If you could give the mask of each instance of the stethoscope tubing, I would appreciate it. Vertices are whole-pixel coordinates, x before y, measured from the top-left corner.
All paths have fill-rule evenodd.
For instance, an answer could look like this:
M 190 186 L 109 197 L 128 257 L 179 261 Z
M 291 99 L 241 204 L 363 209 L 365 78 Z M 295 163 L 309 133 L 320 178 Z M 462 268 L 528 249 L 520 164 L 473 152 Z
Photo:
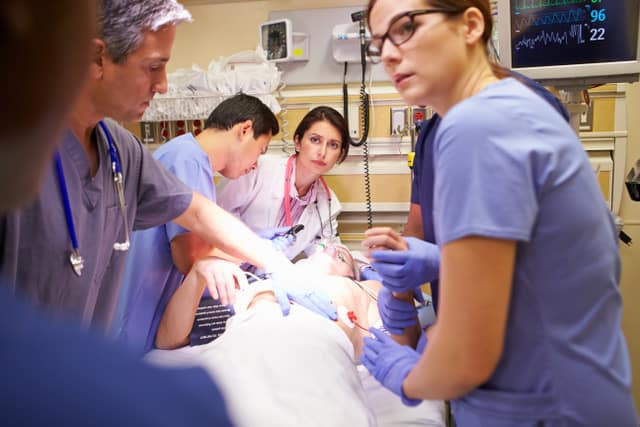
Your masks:
M 75 273 L 80 277 L 83 266 L 83 260 L 81 255 L 73 218 L 72 209 L 62 163 L 59 151 L 54 153 L 57 176 L 61 194 L 67 229 L 72 245 L 72 253 L 70 259 L 71 264 Z M 101 120 L 98 124 L 105 134 L 108 144 L 112 170 L 121 212 L 123 216 L 125 229 L 125 242 L 120 243 L 118 242 L 114 243 L 114 250 L 126 251 L 130 247 L 129 234 L 124 199 L 124 183 L 119 156 L 111 135 L 105 123 Z
M 60 155 L 58 151 L 54 153 L 56 168 L 60 189 L 63 205 L 68 233 L 71 241 L 73 250 L 77 252 L 79 248 L 77 237 L 75 230 L 69 196 Z

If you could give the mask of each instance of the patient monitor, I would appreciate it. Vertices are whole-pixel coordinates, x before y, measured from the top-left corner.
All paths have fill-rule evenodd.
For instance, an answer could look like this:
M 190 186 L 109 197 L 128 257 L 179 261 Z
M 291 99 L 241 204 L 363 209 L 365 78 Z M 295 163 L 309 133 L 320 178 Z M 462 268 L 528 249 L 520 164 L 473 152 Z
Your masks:
M 639 2 L 635 0 L 601 0 L 548 2 L 537 0 L 497 0 L 499 57 L 502 64 L 546 85 L 561 88 L 583 88 L 597 84 L 638 81 L 640 70 L 639 31 Z

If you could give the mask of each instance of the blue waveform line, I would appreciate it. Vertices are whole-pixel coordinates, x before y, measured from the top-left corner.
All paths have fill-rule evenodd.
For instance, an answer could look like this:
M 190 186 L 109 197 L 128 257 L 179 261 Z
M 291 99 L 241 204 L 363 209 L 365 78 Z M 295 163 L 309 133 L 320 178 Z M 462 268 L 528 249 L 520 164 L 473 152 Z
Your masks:
M 566 24 L 586 22 L 587 20 L 587 12 L 582 8 L 578 9 L 574 9 L 567 11 L 536 15 L 532 14 L 520 15 L 515 19 L 515 27 L 517 31 L 533 26 L 539 26 L 561 24 Z
M 568 32 L 566 31 L 548 32 L 542 29 L 535 37 L 524 37 L 513 45 L 516 51 L 523 49 L 535 49 L 540 45 L 546 46 L 549 45 L 569 45 L 570 41 L 576 44 L 581 44 L 585 43 L 582 32 L 582 25 L 578 24 L 573 24 Z
M 515 2 L 514 7 L 514 11 L 532 9 L 537 9 L 549 7 L 558 7 L 574 5 L 582 5 L 590 0 L 521 0 Z

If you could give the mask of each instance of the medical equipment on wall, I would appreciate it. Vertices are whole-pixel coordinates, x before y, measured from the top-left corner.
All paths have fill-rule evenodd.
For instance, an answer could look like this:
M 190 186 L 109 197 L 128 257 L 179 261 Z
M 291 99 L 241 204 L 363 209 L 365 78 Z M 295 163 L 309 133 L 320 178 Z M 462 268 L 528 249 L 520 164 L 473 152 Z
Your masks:
M 300 61 L 309 59 L 309 39 L 306 33 L 293 32 L 292 27 L 292 22 L 288 19 L 278 19 L 260 24 L 260 45 L 265 52 L 267 60 L 274 62 Z
M 272 62 L 308 61 L 309 57 L 309 37 L 307 33 L 293 32 L 291 20 L 285 18 L 265 22 L 260 25 L 260 46 L 265 53 L 267 61 Z M 282 150 L 288 154 L 287 148 L 288 144 L 287 138 L 289 135 L 286 115 L 288 111 L 284 105 L 283 98 L 281 91 L 284 87 L 284 83 L 282 83 L 275 89 L 281 106 L 280 114 L 282 139 L 283 144 Z
M 626 187 L 630 198 L 634 201 L 640 201 L 640 159 L 638 159 L 627 175 L 625 182 Z
M 346 24 L 340 24 L 333 27 L 331 37 L 332 55 L 335 61 L 341 63 L 347 62 L 350 63 L 360 63 L 360 42 L 359 21 Z M 365 40 L 370 40 L 370 35 L 365 27 Z
M 346 80 L 348 65 L 349 62 L 359 62 L 361 66 L 360 99 L 359 112 L 359 121 L 358 126 L 363 131 L 359 141 L 355 141 L 351 140 L 351 145 L 356 146 L 366 145 L 369 129 L 369 95 L 366 91 L 366 68 L 367 64 L 366 51 L 367 36 L 364 11 L 359 11 L 351 14 L 352 21 L 356 24 L 358 29 L 357 33 L 351 31 L 352 26 L 345 27 L 344 25 L 335 27 L 333 31 L 334 37 L 334 58 L 344 63 L 343 86 L 343 108 L 344 116 L 348 129 L 350 129 L 349 121 L 348 106 L 349 102 L 348 95 L 348 88 Z M 352 48 L 357 41 L 359 48 L 359 55 L 355 55 Z M 349 31 L 344 33 L 341 31 Z
M 638 202 L 640 202 L 640 159 L 638 159 L 625 177 L 625 186 L 631 200 Z M 615 220 L 619 235 L 619 239 L 628 246 L 632 246 L 632 238 L 622 230 L 623 222 L 619 216 L 615 216 Z
M 366 45 L 369 36 L 367 35 L 364 9 L 351 14 L 352 24 L 334 26 L 332 33 L 333 56 L 336 61 L 344 63 L 342 90 L 343 94 L 343 112 L 349 135 L 352 135 L 349 120 L 349 103 L 347 79 L 348 62 L 359 62 L 361 67 L 360 98 L 358 113 L 359 120 L 357 125 L 361 132 L 361 137 L 358 141 L 350 140 L 351 145 L 357 147 L 363 146 L 363 163 L 365 198 L 367 213 L 368 228 L 372 227 L 371 189 L 369 167 L 369 154 L 367 141 L 369 129 L 369 117 L 370 113 L 369 96 L 366 90 L 366 70 L 367 66 Z
M 419 107 L 413 106 L 410 107 L 411 115 L 409 130 L 410 136 L 410 150 L 407 156 L 407 163 L 409 168 L 413 170 L 413 166 L 415 157 L 415 147 L 422 128 L 426 121 L 430 119 L 433 114 L 432 109 L 425 107 Z
M 117 251 L 127 251 L 130 246 L 128 220 L 126 214 L 126 205 L 124 197 L 124 183 L 122 173 L 120 158 L 111 135 L 103 121 L 99 121 L 99 125 L 106 137 L 108 142 L 111 165 L 120 210 L 123 217 L 125 238 L 124 242 L 114 242 L 113 249 Z M 73 270 L 77 276 L 81 276 L 84 265 L 84 260 L 80 253 L 79 245 L 73 220 L 72 210 L 60 155 L 56 151 L 55 158 L 57 176 L 60 188 L 68 232 L 72 245 L 72 251 L 69 260 Z
M 638 81 L 640 76 L 640 33 L 639 28 L 640 6 L 636 0 L 621 0 L 611 3 L 596 1 L 564 2 L 561 7 L 553 2 L 542 2 L 536 7 L 529 7 L 520 2 L 497 0 L 498 51 L 502 65 L 521 73 L 544 84 L 558 88 L 582 88 L 597 84 Z

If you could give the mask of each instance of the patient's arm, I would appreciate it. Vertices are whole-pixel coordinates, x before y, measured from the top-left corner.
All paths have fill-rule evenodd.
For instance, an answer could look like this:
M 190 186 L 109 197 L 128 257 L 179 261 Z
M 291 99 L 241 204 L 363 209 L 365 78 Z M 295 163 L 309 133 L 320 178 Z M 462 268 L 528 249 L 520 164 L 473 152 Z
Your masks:
M 223 303 L 234 302 L 236 285 L 246 285 L 246 278 L 241 270 L 234 264 L 228 261 L 212 257 L 208 257 L 197 261 L 182 283 L 171 298 L 163 314 L 156 334 L 155 343 L 156 347 L 162 349 L 173 349 L 186 345 L 189 341 L 189 336 L 201 298 L 206 287 L 209 286 L 209 290 L 213 298 L 220 299 Z
M 171 349 L 183 346 L 187 344 L 197 308 L 206 286 L 206 281 L 201 279 L 193 269 L 178 288 L 170 300 L 160 321 L 155 340 L 156 347 L 160 349 Z M 198 264 L 197 261 L 194 265 L 194 270 Z

